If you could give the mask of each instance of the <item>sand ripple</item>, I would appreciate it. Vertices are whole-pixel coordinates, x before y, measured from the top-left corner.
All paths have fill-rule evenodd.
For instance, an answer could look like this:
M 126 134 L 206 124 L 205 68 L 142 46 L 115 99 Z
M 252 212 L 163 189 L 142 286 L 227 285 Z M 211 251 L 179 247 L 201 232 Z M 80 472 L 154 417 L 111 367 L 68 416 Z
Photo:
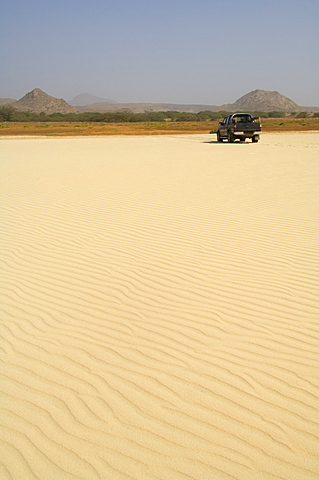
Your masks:
M 42 140 L 1 140 L 1 314 L 0 335 L 1 367 L 0 479 L 70 479 L 275 480 L 310 480 L 319 479 L 318 326 L 318 134 L 265 135 L 259 145 L 216 144 L 206 135 L 185 136 Z

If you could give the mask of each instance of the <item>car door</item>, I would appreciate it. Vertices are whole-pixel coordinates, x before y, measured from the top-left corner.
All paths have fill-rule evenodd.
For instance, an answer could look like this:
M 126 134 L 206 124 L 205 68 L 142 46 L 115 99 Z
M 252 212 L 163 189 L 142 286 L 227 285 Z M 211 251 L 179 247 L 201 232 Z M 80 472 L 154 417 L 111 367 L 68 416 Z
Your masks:
M 220 135 L 223 137 L 227 137 L 227 126 L 229 118 L 229 116 L 228 116 L 223 119 L 223 120 L 220 124 L 220 129 L 219 127 Z

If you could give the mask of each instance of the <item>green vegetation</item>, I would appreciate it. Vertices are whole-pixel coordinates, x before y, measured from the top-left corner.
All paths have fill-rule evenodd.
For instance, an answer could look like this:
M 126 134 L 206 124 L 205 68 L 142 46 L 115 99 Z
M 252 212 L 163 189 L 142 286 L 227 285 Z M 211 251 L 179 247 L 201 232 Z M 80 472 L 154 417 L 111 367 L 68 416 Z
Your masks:
M 0 109 L 0 122 L 59 122 L 110 123 L 150 122 L 184 122 L 209 121 L 222 119 L 228 112 L 216 112 L 206 111 L 195 113 L 172 111 L 165 111 L 155 112 L 151 110 L 141 113 L 134 113 L 130 111 L 108 112 L 103 113 L 95 112 L 73 113 L 64 114 L 60 113 L 46 114 L 43 112 L 38 114 L 33 112 L 19 111 L 12 107 L 2 106 Z
M 47 114 L 43 112 L 39 113 L 35 113 L 26 111 L 20 111 L 11 106 L 0 106 L 0 122 L 28 123 L 37 122 L 46 123 L 64 122 L 81 124 L 86 123 L 97 123 L 101 125 L 113 123 L 131 123 L 160 122 L 164 123 L 175 122 L 213 122 L 221 120 L 231 112 L 222 111 L 216 112 L 206 110 L 198 113 L 171 111 L 162 111 L 156 112 L 151 110 L 140 113 L 134 113 L 129 110 L 125 110 L 116 112 L 107 112 L 103 113 L 95 112 L 71 113 L 65 114 L 59 113 Z M 318 117 L 318 113 L 312 114 L 308 112 L 296 112 L 288 114 L 279 111 L 269 112 L 263 112 L 258 111 L 250 113 L 263 119 L 290 118 L 296 118 L 301 119 L 314 117 Z
M 1 107 L 0 108 L 0 121 L 14 121 L 13 118 L 14 117 L 17 110 L 12 107 L 8 106 L 3 106 Z
M 306 111 L 302 111 L 304 112 L 300 112 L 296 114 L 296 118 L 307 118 L 309 117 L 309 113 Z

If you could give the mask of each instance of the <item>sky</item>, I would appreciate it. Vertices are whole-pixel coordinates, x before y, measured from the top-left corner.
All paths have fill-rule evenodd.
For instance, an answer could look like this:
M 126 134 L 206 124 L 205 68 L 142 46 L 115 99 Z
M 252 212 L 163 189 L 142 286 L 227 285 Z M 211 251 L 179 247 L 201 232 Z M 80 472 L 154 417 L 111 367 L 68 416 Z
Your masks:
M 69 101 L 83 92 L 120 102 L 156 102 L 217 105 L 232 103 L 243 95 L 255 89 L 276 90 L 303 106 L 319 106 L 319 0 L 79 0 L 0 0 L 0 97 L 19 99 L 34 88 L 40 88 L 50 95 Z

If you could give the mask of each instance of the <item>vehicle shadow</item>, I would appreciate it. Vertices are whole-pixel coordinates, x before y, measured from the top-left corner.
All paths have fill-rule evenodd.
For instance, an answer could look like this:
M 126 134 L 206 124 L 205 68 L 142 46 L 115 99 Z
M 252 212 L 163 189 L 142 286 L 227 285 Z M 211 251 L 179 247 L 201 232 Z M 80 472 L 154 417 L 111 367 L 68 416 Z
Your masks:
M 229 143 L 228 141 L 223 142 L 219 142 L 216 140 L 211 140 L 209 141 L 205 141 L 202 143 L 210 144 L 227 145 L 235 145 L 233 144 L 239 145 L 239 144 L 243 145 L 247 145 L 251 143 L 253 143 L 248 141 L 242 142 L 244 141 L 238 141 Z

